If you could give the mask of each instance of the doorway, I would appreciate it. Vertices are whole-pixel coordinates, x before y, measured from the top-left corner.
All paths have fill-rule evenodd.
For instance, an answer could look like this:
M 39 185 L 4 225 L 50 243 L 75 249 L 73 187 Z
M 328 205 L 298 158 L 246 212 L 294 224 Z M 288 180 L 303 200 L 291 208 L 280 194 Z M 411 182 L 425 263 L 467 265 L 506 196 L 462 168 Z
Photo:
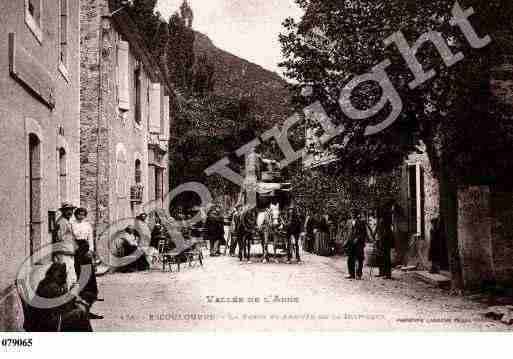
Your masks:
M 41 197 L 42 191 L 41 186 L 42 182 L 41 167 L 41 143 L 36 134 L 30 134 L 28 141 L 28 173 L 29 171 L 28 186 L 29 222 L 29 253 L 31 257 L 41 246 L 42 223 L 41 212 Z

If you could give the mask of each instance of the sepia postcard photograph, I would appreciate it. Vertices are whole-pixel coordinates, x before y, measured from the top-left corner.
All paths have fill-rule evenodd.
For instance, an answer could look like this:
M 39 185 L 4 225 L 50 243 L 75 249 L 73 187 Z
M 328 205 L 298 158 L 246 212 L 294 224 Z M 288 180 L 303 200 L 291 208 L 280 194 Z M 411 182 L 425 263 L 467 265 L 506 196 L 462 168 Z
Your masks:
M 505 0 L 0 0 L 0 351 L 36 350 L 40 332 L 161 333 L 322 332 L 403 332 L 440 333 L 511 332 L 513 328 L 513 1 Z

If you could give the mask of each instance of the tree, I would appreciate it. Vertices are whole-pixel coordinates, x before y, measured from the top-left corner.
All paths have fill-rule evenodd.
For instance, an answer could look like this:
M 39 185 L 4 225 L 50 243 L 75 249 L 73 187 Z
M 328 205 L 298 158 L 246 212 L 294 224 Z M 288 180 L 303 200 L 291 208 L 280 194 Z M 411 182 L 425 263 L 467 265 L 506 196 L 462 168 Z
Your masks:
M 251 99 L 245 98 L 238 99 L 211 95 L 201 97 L 195 96 L 185 96 L 179 95 L 177 101 L 176 121 L 178 126 L 177 154 L 178 158 L 176 163 L 178 176 L 177 183 L 198 182 L 205 183 L 213 195 L 230 194 L 235 197 L 240 190 L 238 186 L 219 176 L 207 176 L 204 170 L 224 157 L 229 157 L 231 161 L 230 165 L 236 172 L 240 172 L 244 163 L 242 158 L 236 155 L 236 150 L 255 138 L 256 126 L 252 112 L 253 103 Z M 184 195 L 180 200 L 185 205 L 189 205 L 188 200 L 192 200 L 189 195 Z
M 494 41 L 480 49 L 472 48 L 463 33 L 450 24 L 451 12 L 455 4 L 455 0 L 432 0 L 421 4 L 415 0 L 295 0 L 305 12 L 299 23 L 290 18 L 284 21 L 285 33 L 279 36 L 285 60 L 282 64 L 287 75 L 298 83 L 297 87 L 310 84 L 314 89 L 313 99 L 321 102 L 328 116 L 337 124 L 344 124 L 345 132 L 333 140 L 340 145 L 338 153 L 345 171 L 360 172 L 385 171 L 385 159 L 390 159 L 391 167 L 403 158 L 420 139 L 425 144 L 432 168 L 440 183 L 440 210 L 446 221 L 446 231 L 449 239 L 450 263 L 453 279 L 453 289 L 458 290 L 463 286 L 458 253 L 456 219 L 457 212 L 456 190 L 458 183 L 467 183 L 479 178 L 492 177 L 512 164 L 507 155 L 512 153 L 511 131 L 499 133 L 504 126 L 504 116 L 494 116 L 504 111 L 490 94 L 490 69 L 502 62 L 503 55 L 513 53 L 512 26 L 513 4 L 509 1 L 498 0 L 484 1 L 474 0 L 460 1 L 463 10 L 473 7 L 476 13 L 469 19 L 480 39 L 489 34 Z M 342 87 L 356 76 L 366 73 L 385 59 L 390 59 L 391 65 L 386 68 L 386 72 L 402 100 L 403 110 L 395 122 L 380 133 L 370 136 L 364 136 L 365 127 L 382 122 L 392 109 L 390 104 L 374 117 L 357 121 L 349 119 L 343 112 L 338 103 Z M 462 52 L 465 58 L 452 66 L 446 66 L 435 47 L 426 43 L 415 53 L 424 71 L 436 69 L 436 76 L 410 90 L 407 85 L 415 79 L 395 45 L 385 45 L 384 40 L 394 34 L 396 44 L 400 38 L 399 29 L 410 46 L 422 35 L 434 30 L 442 33 L 452 55 Z M 379 100 L 383 92 L 375 83 L 365 83 L 354 90 L 350 99 L 356 109 L 369 109 Z M 483 162 L 491 164 L 487 166 L 474 164 Z M 476 125 L 485 131 L 475 131 Z
M 392 201 L 396 202 L 400 199 L 398 190 L 400 171 L 396 170 L 389 174 L 372 177 L 364 176 L 341 176 L 334 172 L 328 167 L 319 167 L 313 170 L 306 171 L 300 166 L 293 166 L 289 171 L 289 180 L 293 183 L 292 196 L 299 207 L 309 210 L 313 213 L 328 213 L 335 218 L 346 218 L 356 210 L 363 213 L 372 213 L 379 208 Z
M 170 80 L 179 88 L 188 93 L 193 92 L 195 84 L 194 75 L 195 54 L 194 49 L 195 34 L 192 27 L 194 15 L 192 10 L 186 0 L 184 0 L 179 10 L 169 17 L 168 26 L 169 39 L 167 49 L 167 64 Z
M 156 46 L 155 34 L 159 31 L 160 23 L 160 14 L 155 12 L 155 7 L 157 3 L 157 0 L 135 0 L 126 8 L 130 17 L 136 24 L 140 33 L 145 41 L 146 46 L 151 50 Z
M 163 70 L 163 72 L 167 74 L 166 54 L 169 38 L 169 33 L 167 24 L 158 11 L 154 11 L 158 0 L 134 0 L 126 9 L 130 17 L 137 26 L 138 30 L 144 41 L 145 46 L 156 60 L 158 64 Z M 121 2 L 119 6 L 123 4 Z
M 195 94 L 199 96 L 203 96 L 214 91 L 215 80 L 214 76 L 215 72 L 215 67 L 212 60 L 205 54 L 202 54 L 198 59 L 194 67 L 193 90 Z

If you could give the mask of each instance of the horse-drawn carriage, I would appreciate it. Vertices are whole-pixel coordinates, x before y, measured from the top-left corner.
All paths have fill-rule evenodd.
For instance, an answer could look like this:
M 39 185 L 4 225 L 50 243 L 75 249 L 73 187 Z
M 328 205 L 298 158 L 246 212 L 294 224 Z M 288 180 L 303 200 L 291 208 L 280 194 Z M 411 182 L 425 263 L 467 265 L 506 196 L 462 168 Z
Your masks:
M 276 261 L 278 249 L 286 252 L 288 244 L 286 229 L 285 211 L 291 204 L 291 198 L 290 194 L 291 186 L 289 182 L 284 182 L 277 162 L 264 159 L 254 153 L 246 162 L 246 176 L 245 185 L 239 198 L 239 204 L 243 207 L 240 216 L 241 225 L 239 229 L 239 236 L 243 237 L 243 253 L 249 261 L 251 245 L 257 243 L 262 244 L 263 261 L 267 262 L 269 258 L 268 245 L 273 244 L 274 257 Z

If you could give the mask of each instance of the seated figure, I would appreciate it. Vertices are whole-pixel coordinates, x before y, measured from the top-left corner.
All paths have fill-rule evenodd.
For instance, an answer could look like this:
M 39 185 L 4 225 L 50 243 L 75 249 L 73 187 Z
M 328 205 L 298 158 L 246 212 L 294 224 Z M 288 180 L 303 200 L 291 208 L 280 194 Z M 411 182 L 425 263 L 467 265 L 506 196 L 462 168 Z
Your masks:
M 45 308 L 47 307 L 40 308 L 37 304 L 37 298 L 28 299 L 27 297 L 22 299 L 26 302 L 25 320 L 24 327 L 26 331 L 37 332 L 53 332 L 58 331 L 81 332 L 92 332 L 92 328 L 89 319 L 89 303 L 77 295 L 68 290 L 66 281 L 67 277 L 66 266 L 64 263 L 53 263 L 47 271 L 45 277 L 38 285 L 36 291 L 36 295 L 44 299 L 54 299 L 69 295 L 69 298 L 63 303 L 59 300 L 54 307 Z
M 118 234 L 114 244 L 113 252 L 112 254 L 118 259 L 122 259 L 118 265 L 116 265 L 118 271 L 123 272 L 145 271 L 149 269 L 150 265 L 142 248 L 140 248 L 135 235 L 135 228 L 132 226 L 127 226 L 124 231 Z

